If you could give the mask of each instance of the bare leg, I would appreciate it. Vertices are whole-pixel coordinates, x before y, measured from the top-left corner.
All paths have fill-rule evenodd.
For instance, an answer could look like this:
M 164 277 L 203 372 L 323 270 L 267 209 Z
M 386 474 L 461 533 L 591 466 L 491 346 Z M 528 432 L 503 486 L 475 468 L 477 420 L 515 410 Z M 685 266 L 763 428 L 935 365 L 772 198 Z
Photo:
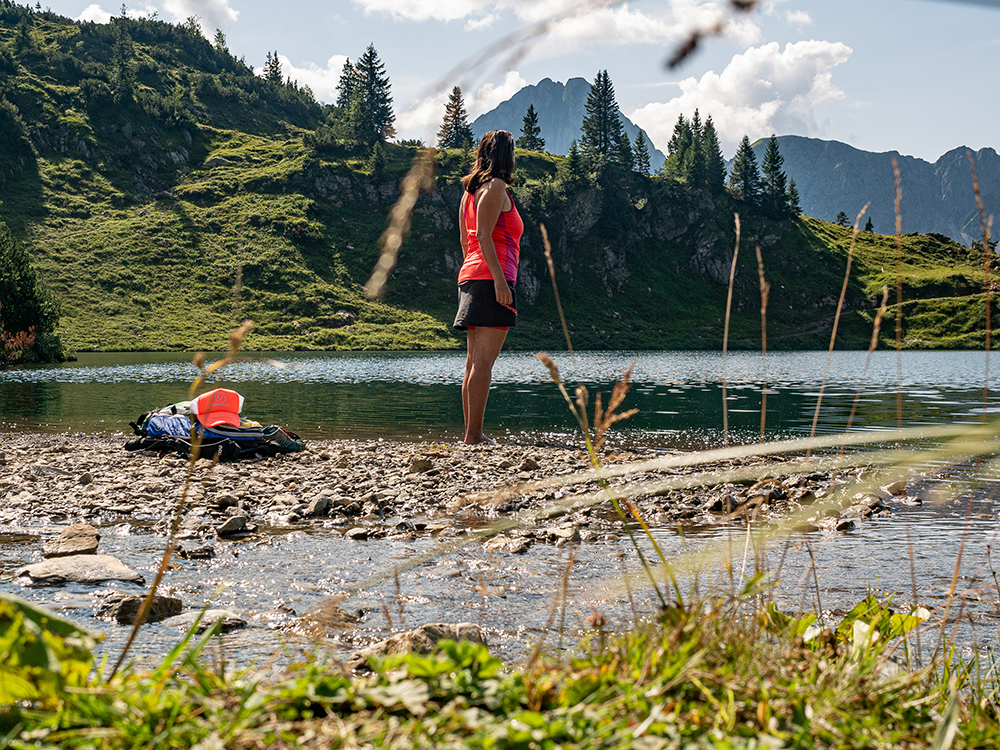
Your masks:
M 478 327 L 468 331 L 468 347 L 466 367 L 462 388 L 463 408 L 466 428 L 464 442 L 468 444 L 476 444 L 490 441 L 483 432 L 484 415 L 491 381 L 493 365 L 501 350 L 507 331 L 500 329 Z

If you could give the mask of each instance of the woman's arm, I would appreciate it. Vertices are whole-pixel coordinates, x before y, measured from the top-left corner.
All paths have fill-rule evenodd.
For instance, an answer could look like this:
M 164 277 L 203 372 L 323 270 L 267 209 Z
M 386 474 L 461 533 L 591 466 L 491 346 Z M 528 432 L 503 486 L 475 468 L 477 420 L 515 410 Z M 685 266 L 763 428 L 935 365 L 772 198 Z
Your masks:
M 460 214 L 459 218 L 460 242 L 463 254 L 463 259 L 468 253 L 468 229 L 466 225 L 466 213 L 465 209 L 467 200 L 471 199 L 468 192 L 463 191 L 463 196 L 460 202 Z
M 508 306 L 512 304 L 513 298 L 503 274 L 492 238 L 492 234 L 504 205 L 508 201 L 505 183 L 500 178 L 494 178 L 477 192 L 477 218 L 476 235 L 484 259 L 494 280 L 496 299 L 499 304 Z

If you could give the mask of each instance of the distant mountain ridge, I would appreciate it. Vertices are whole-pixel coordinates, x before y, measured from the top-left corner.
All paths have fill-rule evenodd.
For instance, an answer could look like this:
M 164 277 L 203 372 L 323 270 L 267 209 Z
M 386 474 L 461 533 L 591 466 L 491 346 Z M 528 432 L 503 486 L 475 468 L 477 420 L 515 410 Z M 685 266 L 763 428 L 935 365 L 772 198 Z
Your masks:
M 533 105 L 538 114 L 538 121 L 545 144 L 545 150 L 550 153 L 564 155 L 568 153 L 572 140 L 580 140 L 587 98 L 592 85 L 582 77 L 570 78 L 565 84 L 546 78 L 537 84 L 526 86 L 493 109 L 479 116 L 471 125 L 477 139 L 490 130 L 499 129 L 507 130 L 520 138 L 523 120 L 529 106 Z M 665 155 L 645 136 L 646 144 L 650 154 L 651 169 L 656 172 L 665 160 Z M 625 131 L 633 143 L 640 129 L 619 111 Z
M 877 234 L 895 233 L 895 193 L 892 159 L 897 158 L 900 173 L 902 232 L 939 233 L 967 245 L 982 236 L 966 147 L 951 150 L 932 163 L 896 152 L 875 153 L 863 151 L 843 143 L 796 136 L 781 136 L 777 138 L 787 176 L 795 180 L 803 214 L 832 222 L 840 211 L 846 212 L 852 224 L 865 202 L 872 201 L 868 211 Z M 1000 215 L 1000 157 L 993 148 L 984 148 L 973 153 L 986 215 Z M 760 164 L 766 147 L 766 139 L 754 143 L 753 148 Z

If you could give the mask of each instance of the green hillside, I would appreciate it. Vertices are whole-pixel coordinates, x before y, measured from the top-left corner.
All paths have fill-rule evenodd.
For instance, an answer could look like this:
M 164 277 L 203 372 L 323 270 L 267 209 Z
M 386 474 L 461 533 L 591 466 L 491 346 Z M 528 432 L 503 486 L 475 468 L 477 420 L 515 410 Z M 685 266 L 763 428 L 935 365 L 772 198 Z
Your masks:
M 59 333 L 70 350 L 166 350 L 222 347 L 231 328 L 247 317 L 256 323 L 246 345 L 255 349 L 403 349 L 459 347 L 464 339 L 450 330 L 460 249 L 457 240 L 458 179 L 468 162 L 460 150 L 437 154 L 436 190 L 422 196 L 384 300 L 366 300 L 361 289 L 378 257 L 378 240 L 417 148 L 387 143 L 385 163 L 372 163 L 370 148 L 329 137 L 333 108 L 316 102 L 308 89 L 257 78 L 248 65 L 186 27 L 156 21 L 117 18 L 107 25 L 76 22 L 1 1 L 0 12 L 0 218 L 27 247 L 46 286 L 63 304 Z M 714 198 L 674 180 L 606 169 L 599 175 L 570 174 L 565 157 L 519 152 L 515 198 L 527 225 L 518 290 L 519 324 L 507 341 L 516 349 L 564 346 L 538 225 L 545 223 L 552 241 L 560 292 L 577 348 L 719 348 L 722 340 L 735 210 L 744 216 L 730 337 L 731 348 L 760 347 L 760 299 L 755 245 L 760 244 L 771 292 L 768 313 L 768 348 L 821 348 L 827 345 L 844 271 L 851 230 L 811 219 L 768 220 L 726 195 Z M 984 339 L 981 257 L 937 235 L 904 237 L 904 336 L 907 346 L 979 347 Z M 895 238 L 862 232 L 838 342 L 844 348 L 866 347 L 883 283 L 895 289 Z M 896 338 L 891 311 L 882 340 Z

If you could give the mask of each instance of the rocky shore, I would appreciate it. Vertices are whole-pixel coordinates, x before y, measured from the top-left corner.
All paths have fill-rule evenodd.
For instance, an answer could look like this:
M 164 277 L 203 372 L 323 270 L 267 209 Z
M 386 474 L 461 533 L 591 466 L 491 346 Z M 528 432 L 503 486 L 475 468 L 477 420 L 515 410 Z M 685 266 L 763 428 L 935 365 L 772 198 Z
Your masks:
M 106 596 L 96 616 L 125 624 L 135 618 L 141 590 L 150 581 L 99 550 L 100 529 L 125 523 L 165 541 L 178 517 L 179 559 L 212 559 L 233 542 L 318 526 L 347 540 L 411 540 L 423 536 L 445 539 L 480 534 L 469 542 L 492 554 L 523 554 L 536 545 L 600 544 L 619 540 L 624 525 L 581 453 L 568 446 L 505 445 L 468 447 L 455 444 L 366 441 L 312 441 L 305 452 L 222 464 L 203 459 L 195 463 L 179 516 L 191 461 L 177 454 L 130 453 L 123 450 L 124 436 L 26 434 L 0 436 L 0 541 L 38 546 L 33 563 L 0 570 L 0 581 L 38 587 L 75 583 L 133 583 L 131 592 Z M 650 527 L 691 527 L 719 524 L 770 524 L 801 508 L 795 532 L 844 533 L 859 523 L 891 513 L 893 505 L 918 503 L 902 483 L 821 503 L 838 487 L 872 470 L 789 472 L 782 458 L 747 457 L 710 466 L 650 468 L 648 462 L 665 454 L 618 453 L 603 456 L 612 493 L 630 497 L 636 511 Z M 151 619 L 184 626 L 196 615 L 166 594 L 157 601 Z M 222 609 L 206 613 L 206 623 L 219 619 L 227 629 L 246 624 L 239 614 Z M 721 472 L 734 480 L 705 484 L 693 476 L 704 471 Z M 336 611 L 336 617 L 351 622 L 352 613 Z
M 459 534 L 513 516 L 527 520 L 514 534 L 526 543 L 592 541 L 622 528 L 608 501 L 592 502 L 601 488 L 580 451 L 571 448 L 516 445 L 476 446 L 375 441 L 311 441 L 306 451 L 266 459 L 217 464 L 202 458 L 193 469 L 178 534 L 188 552 L 214 539 L 264 532 L 271 528 L 321 523 L 352 538 L 368 539 L 420 534 Z M 153 531 L 166 537 L 183 495 L 190 462 L 177 453 L 127 453 L 119 437 L 29 434 L 2 436 L 0 455 L 0 527 L 21 528 L 86 522 L 96 526 L 129 520 L 151 526 Z M 630 491 L 640 514 L 650 526 L 686 526 L 771 519 L 793 507 L 813 504 L 837 484 L 856 479 L 860 470 L 795 474 L 772 471 L 783 459 L 751 457 L 720 465 L 640 471 L 608 479 L 614 493 Z M 814 520 L 817 527 L 832 518 L 848 521 L 889 513 L 889 499 L 914 503 L 903 484 L 851 499 L 832 513 L 828 508 Z M 732 483 L 665 490 L 653 486 L 666 478 L 747 467 L 757 477 Z M 629 452 L 603 456 L 608 469 L 661 456 Z M 532 513 L 557 504 L 566 506 L 561 518 L 532 518 Z M 573 527 L 573 534 L 553 533 L 552 525 Z M 588 504 L 573 508 L 575 497 Z

